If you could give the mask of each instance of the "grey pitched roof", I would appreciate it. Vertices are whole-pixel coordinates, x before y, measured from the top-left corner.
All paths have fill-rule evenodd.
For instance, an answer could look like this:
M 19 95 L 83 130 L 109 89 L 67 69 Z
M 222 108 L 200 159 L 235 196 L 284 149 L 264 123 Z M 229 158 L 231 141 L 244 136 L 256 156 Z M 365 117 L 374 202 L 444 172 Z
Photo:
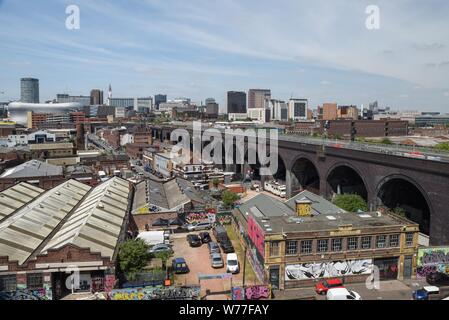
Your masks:
M 311 200 L 312 213 L 313 215 L 324 214 L 329 214 L 342 213 L 346 211 L 342 209 L 326 199 L 306 190 L 287 200 L 285 204 L 295 211 L 296 204 L 296 200 Z
M 240 205 L 239 210 L 244 213 L 246 212 L 250 212 L 259 218 L 267 218 L 279 216 L 285 216 L 294 215 L 296 212 L 284 203 L 270 196 L 263 194 L 258 194 L 258 195 L 248 200 L 244 204 Z
M 36 160 L 31 160 L 12 168 L 6 170 L 0 177 L 1 178 L 17 178 L 34 177 L 51 176 L 55 176 L 62 175 L 63 171 L 63 167 L 50 164 Z
M 0 193 L 0 221 L 12 213 L 37 197 L 45 191 L 40 188 L 24 182 L 20 183 L 8 188 Z

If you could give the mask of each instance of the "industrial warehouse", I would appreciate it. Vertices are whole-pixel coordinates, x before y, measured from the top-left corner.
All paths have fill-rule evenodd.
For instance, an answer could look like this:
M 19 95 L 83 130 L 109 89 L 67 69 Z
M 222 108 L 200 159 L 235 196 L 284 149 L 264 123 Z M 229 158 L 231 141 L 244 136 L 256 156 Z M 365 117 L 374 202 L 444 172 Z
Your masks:
M 59 299 L 71 292 L 80 291 L 103 291 L 106 285 L 114 286 L 115 276 L 116 257 L 119 245 L 127 236 L 130 190 L 128 181 L 115 177 L 93 188 L 74 180 L 69 180 L 45 192 L 41 189 L 23 182 L 7 189 L 0 193 L 0 291 L 11 292 L 17 291 L 24 295 L 38 295 L 43 299 Z M 79 275 L 79 285 L 75 287 L 66 284 L 66 280 L 74 271 Z

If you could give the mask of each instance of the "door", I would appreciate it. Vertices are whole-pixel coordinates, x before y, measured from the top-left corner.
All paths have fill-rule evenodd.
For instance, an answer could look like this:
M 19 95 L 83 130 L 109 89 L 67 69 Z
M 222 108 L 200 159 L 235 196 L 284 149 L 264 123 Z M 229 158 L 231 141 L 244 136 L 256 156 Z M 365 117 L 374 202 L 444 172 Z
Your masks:
M 272 287 L 272 289 L 279 289 L 279 266 L 271 266 L 269 270 L 269 281 Z
M 404 279 L 410 279 L 412 275 L 412 256 L 406 256 L 404 260 L 404 270 L 403 275 Z

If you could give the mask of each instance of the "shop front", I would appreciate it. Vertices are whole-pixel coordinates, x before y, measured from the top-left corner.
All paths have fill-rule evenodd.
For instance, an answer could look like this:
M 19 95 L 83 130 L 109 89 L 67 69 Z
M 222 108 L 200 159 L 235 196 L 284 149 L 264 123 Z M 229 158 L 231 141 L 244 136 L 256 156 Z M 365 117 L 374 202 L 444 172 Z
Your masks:
M 374 259 L 374 264 L 379 270 L 379 276 L 381 281 L 384 280 L 396 280 L 398 277 L 398 264 L 399 258 L 397 257 L 393 257 L 391 258 L 386 258 Z

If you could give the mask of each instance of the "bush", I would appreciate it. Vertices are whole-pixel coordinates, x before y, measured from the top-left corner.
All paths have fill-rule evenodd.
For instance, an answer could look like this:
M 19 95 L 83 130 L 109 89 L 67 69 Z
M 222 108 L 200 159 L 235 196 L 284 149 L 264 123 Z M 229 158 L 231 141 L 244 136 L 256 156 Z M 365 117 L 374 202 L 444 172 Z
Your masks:
M 382 144 L 390 145 L 393 144 L 391 140 L 388 138 L 383 138 L 381 141 Z
M 236 201 L 239 200 L 239 196 L 235 193 L 231 191 L 227 190 L 224 190 L 222 194 L 222 198 L 223 204 L 227 207 L 233 206 Z
M 368 210 L 368 206 L 366 201 L 359 195 L 355 194 L 340 194 L 342 195 L 338 195 L 334 198 L 333 203 L 344 210 L 348 211 L 349 212 L 366 211 Z
M 443 151 L 449 151 L 449 142 L 444 142 L 437 144 L 435 147 L 435 149 Z

